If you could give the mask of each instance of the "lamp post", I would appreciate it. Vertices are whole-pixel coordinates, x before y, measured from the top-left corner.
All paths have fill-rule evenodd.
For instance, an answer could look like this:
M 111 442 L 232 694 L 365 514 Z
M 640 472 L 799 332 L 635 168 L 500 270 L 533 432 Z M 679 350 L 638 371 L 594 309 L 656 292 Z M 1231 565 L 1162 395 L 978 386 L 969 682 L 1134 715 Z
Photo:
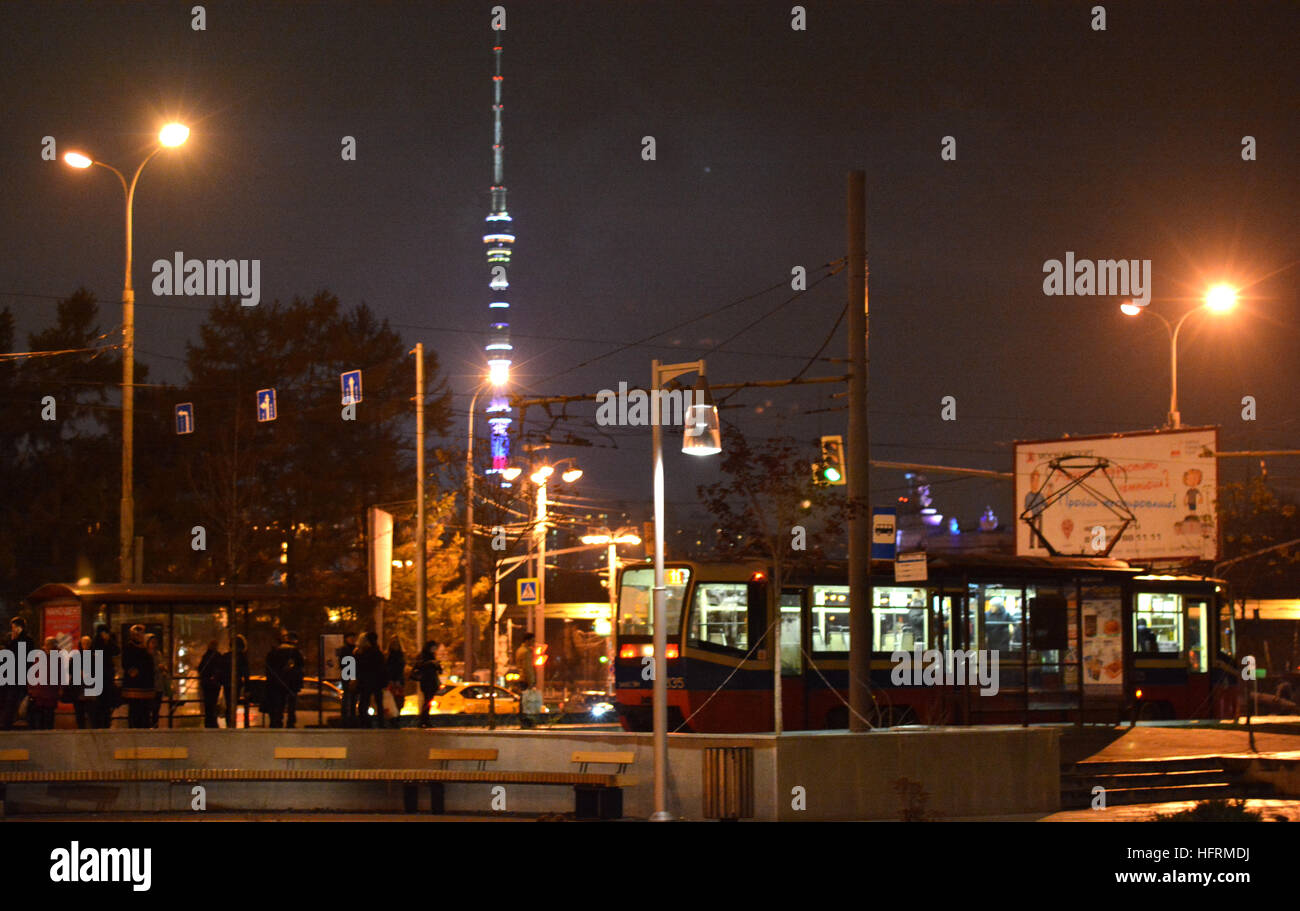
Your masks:
M 123 321 L 122 443 L 119 568 L 122 583 L 135 582 L 133 471 L 134 359 L 134 294 L 132 281 L 133 247 L 132 217 L 134 194 L 138 180 L 146 164 L 164 148 L 173 148 L 182 145 L 188 137 L 189 129 L 180 123 L 169 123 L 160 130 L 157 144 L 138 166 L 129 182 L 121 171 L 113 166 L 78 152 L 70 151 L 63 156 L 66 164 L 79 170 L 95 165 L 111 171 L 119 178 L 125 195 L 125 250 L 124 283 L 122 295 Z
M 679 377 L 693 372 L 699 375 L 689 408 L 685 408 L 683 452 L 694 455 L 713 455 L 721 451 L 717 410 L 710 397 L 705 378 L 705 361 L 665 364 L 652 360 L 652 428 L 654 515 L 654 574 L 652 624 L 653 638 L 653 720 L 654 810 L 651 821 L 667 821 L 672 818 L 666 808 L 667 748 L 667 595 L 664 576 L 664 525 L 665 497 L 661 423 L 663 415 L 660 391 L 666 384 Z
M 608 591 L 610 612 L 609 617 L 610 628 L 606 635 L 606 691 L 613 691 L 614 660 L 613 649 L 613 625 L 617 620 L 617 573 L 618 565 L 617 544 L 639 545 L 643 541 L 634 528 L 624 527 L 612 532 L 609 528 L 601 528 L 594 534 L 584 536 L 580 539 L 584 545 L 607 545 Z
M 1131 301 L 1121 304 L 1121 311 L 1127 316 L 1137 316 L 1148 312 L 1155 316 L 1164 324 L 1170 335 L 1170 368 L 1171 372 L 1169 412 L 1167 416 L 1166 427 L 1175 430 L 1180 429 L 1181 425 L 1177 394 L 1177 341 L 1180 330 L 1189 317 L 1205 310 L 1216 313 L 1224 313 L 1234 308 L 1237 300 L 1237 290 L 1226 284 L 1216 284 L 1206 291 L 1202 305 L 1187 311 L 1176 323 L 1172 324 L 1158 312 L 1150 310 L 1148 306 L 1136 304 Z
M 549 481 L 558 466 L 573 462 L 573 458 L 566 458 L 556 463 L 541 466 L 530 475 L 530 480 L 537 487 L 536 500 L 536 537 L 538 552 L 537 603 L 535 610 L 534 631 L 536 638 L 536 647 L 540 650 L 545 647 L 546 561 L 548 521 L 548 506 L 547 491 Z M 583 476 L 583 471 L 575 466 L 561 473 L 561 482 L 568 484 L 574 483 Z M 534 662 L 538 692 L 544 696 L 545 672 L 545 663 L 538 664 Z

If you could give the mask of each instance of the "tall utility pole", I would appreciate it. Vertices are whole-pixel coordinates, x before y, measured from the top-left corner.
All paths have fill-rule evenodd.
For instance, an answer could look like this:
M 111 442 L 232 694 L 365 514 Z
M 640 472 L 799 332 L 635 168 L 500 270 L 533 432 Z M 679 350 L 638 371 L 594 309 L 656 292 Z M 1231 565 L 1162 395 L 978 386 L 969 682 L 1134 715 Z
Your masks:
M 869 317 L 867 286 L 865 188 L 865 172 L 853 171 L 848 174 L 846 231 L 848 244 L 848 265 L 847 274 L 849 353 L 850 361 L 848 442 L 846 457 L 848 470 L 847 487 L 852 510 L 849 522 L 850 680 L 850 731 L 867 731 L 865 719 L 869 714 L 872 641 L 872 596 L 870 580 L 871 518 L 869 473 L 870 463 L 868 417 Z
M 546 647 L 545 620 L 546 596 L 545 592 L 546 576 L 548 507 L 547 496 L 548 488 L 547 479 L 537 485 L 536 510 L 538 528 L 537 545 L 538 560 L 537 585 L 537 600 L 534 625 L 535 645 L 539 650 Z M 538 691 L 544 698 L 545 674 L 545 663 L 535 665 L 536 683 Z
M 464 643 L 463 654 L 464 666 L 462 680 L 468 681 L 473 666 L 473 548 L 474 514 L 473 503 L 475 478 L 473 453 L 474 435 L 474 418 L 478 396 L 484 387 L 480 386 L 475 392 L 471 400 L 468 419 L 467 451 L 465 469 L 466 475 L 464 547 Z
M 424 408 L 425 400 L 425 386 L 423 344 L 418 342 L 413 350 L 416 361 L 415 384 L 417 469 L 417 497 L 416 562 L 416 647 L 422 650 L 425 643 L 427 604 L 426 574 L 427 570 L 427 549 L 425 499 L 425 460 L 426 454 Z

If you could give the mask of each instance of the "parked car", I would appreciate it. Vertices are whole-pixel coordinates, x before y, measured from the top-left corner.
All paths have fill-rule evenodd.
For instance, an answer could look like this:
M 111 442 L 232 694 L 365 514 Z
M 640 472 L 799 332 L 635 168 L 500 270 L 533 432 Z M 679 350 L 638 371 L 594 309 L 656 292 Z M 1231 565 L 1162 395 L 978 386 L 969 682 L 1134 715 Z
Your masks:
M 336 684 L 313 677 L 306 677 L 297 699 L 297 722 L 299 726 L 317 725 L 322 717 L 327 725 L 330 719 L 341 716 L 342 692 Z M 266 681 L 264 675 L 251 675 L 243 693 L 250 706 L 249 726 L 256 727 L 269 723 L 263 716 L 261 708 L 265 701 Z

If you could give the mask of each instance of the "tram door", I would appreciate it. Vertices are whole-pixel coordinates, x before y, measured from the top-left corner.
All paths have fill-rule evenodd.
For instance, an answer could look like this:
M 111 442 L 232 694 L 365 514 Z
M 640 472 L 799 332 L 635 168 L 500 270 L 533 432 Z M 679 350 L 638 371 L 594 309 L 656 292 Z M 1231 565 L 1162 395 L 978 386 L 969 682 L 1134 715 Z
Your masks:
M 780 600 L 780 649 L 783 727 L 788 730 L 803 730 L 807 728 L 807 696 L 804 678 L 804 600 L 807 589 L 797 588 L 783 588 Z

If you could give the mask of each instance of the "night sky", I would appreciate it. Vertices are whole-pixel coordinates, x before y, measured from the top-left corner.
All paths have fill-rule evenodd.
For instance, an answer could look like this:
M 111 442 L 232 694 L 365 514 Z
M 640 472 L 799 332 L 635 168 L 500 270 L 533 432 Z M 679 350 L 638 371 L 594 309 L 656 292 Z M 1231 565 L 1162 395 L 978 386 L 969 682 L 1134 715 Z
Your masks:
M 819 349 L 846 302 L 842 272 L 760 320 L 790 296 L 790 268 L 806 266 L 811 282 L 844 253 L 845 172 L 867 171 L 871 328 L 871 431 L 874 458 L 1011 470 L 1010 441 L 1150 428 L 1162 424 L 1168 403 L 1168 336 L 1155 319 L 1122 317 L 1115 297 L 1045 297 L 1043 261 L 1061 257 L 1151 259 L 1154 308 L 1176 319 L 1213 280 L 1241 286 L 1245 302 L 1228 317 L 1194 316 L 1181 335 L 1179 392 L 1185 425 L 1221 424 L 1223 449 L 1300 448 L 1297 177 L 1300 4 L 1106 2 L 1107 31 L 1092 30 L 1091 3 L 807 3 L 807 31 L 791 30 L 791 3 L 505 3 L 505 181 L 518 237 L 510 274 L 516 388 L 530 395 L 584 394 L 649 381 L 649 359 L 692 360 L 708 352 L 709 378 L 718 383 L 792 378 Z M 461 421 L 482 367 L 490 295 L 481 239 L 491 177 L 491 3 L 207 4 L 207 31 L 191 30 L 191 3 L 0 4 L 4 130 L 0 137 L 0 304 L 14 309 L 22 335 L 52 322 L 55 301 L 83 284 L 108 303 L 120 296 L 122 195 L 112 175 L 41 160 L 41 137 L 132 167 L 167 118 L 192 127 L 188 145 L 149 164 L 136 199 L 137 347 L 154 380 L 182 381 L 184 347 L 204 318 L 206 299 L 153 297 L 148 264 L 181 251 L 193 258 L 260 258 L 263 301 L 330 289 L 348 306 L 365 301 L 405 335 L 439 352 Z M 649 428 L 597 433 L 590 405 L 573 407 L 554 429 L 613 449 L 553 448 L 587 469 L 580 492 L 603 503 L 619 497 L 649 509 Z M 728 400 L 723 420 L 755 437 L 846 432 L 845 399 L 830 385 L 745 391 Z M 987 503 L 1012 520 L 1010 483 L 950 479 L 934 486 L 939 510 L 972 522 Z M 669 456 L 669 499 L 679 520 L 716 463 Z M 1300 489 L 1300 459 L 1270 460 L 1270 478 Z M 892 503 L 902 475 L 875 471 L 873 500 Z M 783 286 L 677 330 L 672 327 L 778 284 Z M 1257 462 L 1225 461 L 1221 479 L 1242 478 Z M 1257 397 L 1259 421 L 1240 420 L 1242 395 Z M 956 395 L 958 421 L 940 421 L 940 399 Z M 847 356 L 843 324 L 823 356 Z M 805 375 L 844 373 L 844 365 L 819 360 Z M 342 161 L 340 139 L 356 136 L 357 161 Z M 940 160 L 942 137 L 956 138 L 957 161 Z M 1242 161 L 1242 136 L 1257 139 L 1257 161 Z M 641 138 L 655 136 L 658 159 L 643 161 Z M 105 303 L 105 329 L 120 320 L 116 305 Z M 526 430 L 547 427 L 532 410 Z

